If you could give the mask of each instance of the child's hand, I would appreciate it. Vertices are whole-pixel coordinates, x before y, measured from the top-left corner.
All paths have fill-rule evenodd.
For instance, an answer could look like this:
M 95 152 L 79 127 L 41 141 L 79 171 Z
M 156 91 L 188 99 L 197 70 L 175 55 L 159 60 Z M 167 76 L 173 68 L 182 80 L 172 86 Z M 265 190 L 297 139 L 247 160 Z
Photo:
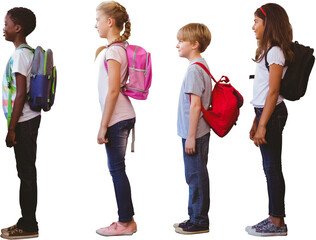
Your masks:
M 258 127 L 253 139 L 254 143 L 258 148 L 259 145 L 266 144 L 267 144 L 267 142 L 265 138 L 266 130 L 266 128 L 264 127 Z
M 6 146 L 10 148 L 14 146 L 15 144 L 16 146 L 15 135 L 16 135 L 14 130 L 9 130 L 6 137 Z
M 188 155 L 194 155 L 195 153 L 195 138 L 188 138 L 185 143 L 185 153 Z
M 108 138 L 105 138 L 106 132 L 107 132 L 107 128 L 104 128 L 100 127 L 97 139 L 98 144 L 101 144 L 108 143 Z
M 257 124 L 255 123 L 253 123 L 252 127 L 249 133 L 251 141 L 252 140 L 253 142 L 254 138 L 257 128 Z

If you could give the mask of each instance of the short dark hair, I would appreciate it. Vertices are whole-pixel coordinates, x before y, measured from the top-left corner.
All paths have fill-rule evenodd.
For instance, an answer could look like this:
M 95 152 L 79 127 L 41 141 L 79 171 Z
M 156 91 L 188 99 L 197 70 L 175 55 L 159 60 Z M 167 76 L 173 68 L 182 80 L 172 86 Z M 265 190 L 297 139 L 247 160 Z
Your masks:
M 17 7 L 10 9 L 7 13 L 7 14 L 15 24 L 20 25 L 25 36 L 27 36 L 35 29 L 36 25 L 36 17 L 34 13 L 30 10 L 26 8 L 22 7 Z

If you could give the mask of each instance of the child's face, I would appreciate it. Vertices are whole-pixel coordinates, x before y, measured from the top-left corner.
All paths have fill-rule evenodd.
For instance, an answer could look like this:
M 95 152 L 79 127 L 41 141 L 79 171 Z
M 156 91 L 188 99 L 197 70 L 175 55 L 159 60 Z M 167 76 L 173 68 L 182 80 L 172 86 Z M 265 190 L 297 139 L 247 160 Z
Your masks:
M 254 24 L 252 28 L 254 30 L 255 34 L 257 40 L 259 40 L 263 38 L 264 28 L 265 30 L 264 23 L 263 19 L 260 18 L 255 15 Z
M 98 32 L 100 37 L 102 38 L 106 38 L 108 34 L 109 29 L 108 22 L 108 17 L 100 11 L 97 11 L 96 14 L 96 23 L 95 28 L 96 28 Z
M 10 15 L 6 15 L 5 18 L 5 22 L 3 30 L 3 35 L 7 41 L 13 41 L 16 35 L 21 27 L 20 26 L 15 24 L 10 17 Z
M 178 48 L 178 52 L 180 57 L 189 58 L 191 54 L 193 49 L 192 50 L 193 44 L 189 41 L 179 40 L 179 41 L 176 47 Z

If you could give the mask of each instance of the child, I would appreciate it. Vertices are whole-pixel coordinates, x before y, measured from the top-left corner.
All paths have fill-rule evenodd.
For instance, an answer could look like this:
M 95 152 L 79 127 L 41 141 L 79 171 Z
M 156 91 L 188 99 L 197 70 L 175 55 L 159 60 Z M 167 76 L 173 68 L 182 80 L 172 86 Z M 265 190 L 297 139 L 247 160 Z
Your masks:
M 101 38 L 106 38 L 108 42 L 107 48 L 98 50 L 96 59 L 99 83 L 98 85 L 99 91 L 99 97 L 102 113 L 101 123 L 98 135 L 98 144 L 105 144 L 108 160 L 108 166 L 113 180 L 118 208 L 119 221 L 114 223 L 107 227 L 98 229 L 97 233 L 104 236 L 125 235 L 131 235 L 136 232 L 137 228 L 133 218 L 134 213 L 131 195 L 131 190 L 128 178 L 125 172 L 125 155 L 128 137 L 131 129 L 135 126 L 135 113 L 129 98 L 120 92 L 120 84 L 126 79 L 128 72 L 128 66 L 127 57 L 125 49 L 121 46 L 112 44 L 117 42 L 125 44 L 130 35 L 131 25 L 126 9 L 118 3 L 113 1 L 101 3 L 97 8 L 96 28 Z M 125 25 L 125 32 L 120 36 L 119 35 Z M 108 69 L 107 71 L 103 62 L 107 61 Z
M 201 103 L 206 110 L 210 106 L 212 88 L 211 83 L 212 82 L 208 74 L 199 66 L 193 63 L 198 62 L 203 64 L 207 67 L 206 61 L 201 57 L 201 53 L 205 51 L 211 40 L 211 34 L 208 28 L 202 24 L 192 23 L 183 27 L 178 31 L 177 38 L 179 42 L 177 45 L 179 56 L 189 59 L 190 63 L 183 81 L 179 99 L 178 112 L 178 134 L 182 139 L 186 181 L 189 186 L 189 197 L 188 212 L 190 219 L 181 223 L 174 224 L 176 233 L 187 234 L 204 233 L 209 231 L 209 221 L 208 217 L 209 205 L 209 181 L 207 168 L 210 132 L 210 127 L 204 119 L 201 112 Z
M 37 138 L 41 117 L 40 112 L 36 112 L 32 111 L 26 99 L 26 95 L 29 90 L 30 82 L 30 73 L 32 65 L 33 56 L 33 52 L 26 48 L 21 47 L 27 44 L 26 37 L 36 28 L 36 18 L 34 14 L 31 10 L 24 8 L 13 8 L 7 12 L 5 19 L 4 36 L 7 41 L 11 41 L 16 48 L 9 61 L 11 76 L 10 90 L 8 83 L 6 74 L 4 74 L 2 89 L 3 94 L 3 108 L 5 115 L 8 119 L 8 132 L 6 138 L 6 143 L 7 147 L 14 147 L 15 156 L 17 164 L 18 175 L 21 181 L 20 188 L 20 204 L 22 215 L 16 225 L 1 230 L 1 237 L 9 239 L 38 237 L 38 226 L 35 215 L 37 203 L 37 191 L 36 168 L 35 164 L 36 158 Z M 11 104 L 9 103 L 10 95 L 11 95 Z
M 287 13 L 282 7 L 276 4 L 266 4 L 256 10 L 255 15 L 255 22 L 252 28 L 258 41 L 258 48 L 256 52 L 255 61 L 257 65 L 254 82 L 252 103 L 255 108 L 256 113 L 250 133 L 250 139 L 253 140 L 255 145 L 260 147 L 263 161 L 263 165 L 268 187 L 269 203 L 269 217 L 256 225 L 247 227 L 246 230 L 250 235 L 263 236 L 287 236 L 287 227 L 284 222 L 285 212 L 284 204 L 285 184 L 282 172 L 281 160 L 282 138 L 282 132 L 287 119 L 287 109 L 283 101 L 283 97 L 279 95 L 280 83 L 287 69 L 286 65 L 292 61 L 293 57 L 293 53 L 290 48 L 292 40 L 292 30 Z M 268 70 L 265 64 L 265 58 L 270 66 Z

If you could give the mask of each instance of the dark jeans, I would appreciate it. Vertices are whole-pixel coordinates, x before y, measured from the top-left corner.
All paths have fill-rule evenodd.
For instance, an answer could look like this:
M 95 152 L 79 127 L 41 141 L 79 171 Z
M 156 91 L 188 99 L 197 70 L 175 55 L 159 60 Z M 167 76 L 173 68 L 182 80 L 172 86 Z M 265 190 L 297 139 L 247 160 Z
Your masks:
M 185 143 L 186 139 L 182 139 L 185 170 L 185 175 L 186 181 L 189 187 L 188 213 L 190 217 L 190 222 L 202 226 L 209 227 L 209 221 L 208 214 L 210 202 L 209 191 L 209 179 L 207 167 L 209 147 L 209 143 L 210 133 L 209 133 L 200 138 L 196 139 L 196 144 L 195 149 L 196 153 L 193 155 L 187 155 L 185 152 Z
M 38 116 L 30 120 L 23 122 L 17 124 L 15 131 L 16 135 L 15 139 L 17 143 L 14 147 L 18 176 L 20 179 L 20 204 L 22 216 L 19 220 L 17 224 L 19 228 L 27 232 L 34 232 L 38 231 L 38 227 L 35 214 L 36 210 L 37 202 L 37 184 L 36 167 L 35 163 L 36 159 L 37 141 L 38 131 L 40 123 L 41 117 L 42 116 Z
M 285 183 L 282 171 L 281 155 L 282 151 L 282 133 L 288 116 L 287 109 L 283 102 L 277 105 L 266 127 L 266 135 L 265 137 L 268 144 L 264 144 L 260 146 L 263 162 L 263 166 L 265 174 L 267 181 L 269 200 L 269 215 L 275 217 L 285 217 L 284 196 L 285 198 Z M 256 108 L 255 111 L 259 122 L 263 109 Z
M 107 129 L 106 137 L 108 138 L 109 142 L 105 144 L 108 160 L 108 167 L 111 174 L 114 186 L 116 198 L 118 209 L 119 221 L 123 222 L 127 222 L 131 221 L 134 214 L 134 211 L 131 196 L 131 190 L 129 181 L 125 171 L 125 156 L 128 138 L 130 131 L 134 126 L 135 122 L 135 118 L 127 120 L 125 120 L 117 123 Z

